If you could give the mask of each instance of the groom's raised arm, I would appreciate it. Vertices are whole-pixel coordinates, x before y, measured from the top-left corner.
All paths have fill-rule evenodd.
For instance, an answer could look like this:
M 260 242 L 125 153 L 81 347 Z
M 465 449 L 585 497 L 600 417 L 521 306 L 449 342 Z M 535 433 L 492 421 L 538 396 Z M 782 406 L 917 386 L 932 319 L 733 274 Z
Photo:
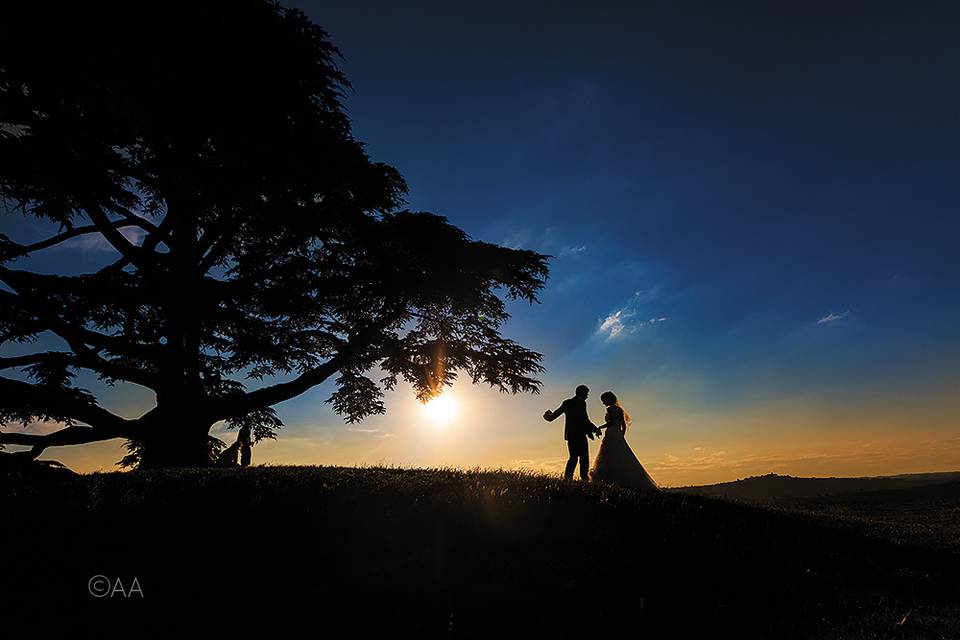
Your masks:
M 564 413 L 565 408 L 565 404 L 561 404 L 559 408 L 554 411 L 547 410 L 543 415 L 544 419 L 548 421 L 552 421 L 554 420 Z

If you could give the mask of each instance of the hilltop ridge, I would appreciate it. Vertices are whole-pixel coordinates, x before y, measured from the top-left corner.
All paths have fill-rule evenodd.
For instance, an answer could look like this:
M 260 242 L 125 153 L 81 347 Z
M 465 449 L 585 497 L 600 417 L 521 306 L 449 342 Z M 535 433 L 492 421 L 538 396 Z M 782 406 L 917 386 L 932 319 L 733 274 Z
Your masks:
M 715 497 L 755 500 L 767 500 L 781 498 L 808 498 L 893 489 L 900 489 L 960 481 L 960 471 L 858 477 L 797 477 L 772 473 L 759 476 L 752 476 L 730 482 L 682 487 L 671 489 L 678 492 Z

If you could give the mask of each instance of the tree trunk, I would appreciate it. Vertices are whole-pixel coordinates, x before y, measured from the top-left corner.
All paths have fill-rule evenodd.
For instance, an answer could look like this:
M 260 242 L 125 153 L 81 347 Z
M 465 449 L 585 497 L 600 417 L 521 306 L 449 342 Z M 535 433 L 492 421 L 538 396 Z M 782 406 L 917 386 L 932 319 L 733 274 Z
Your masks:
M 197 224 L 188 199 L 178 198 L 174 190 L 167 195 L 168 216 L 172 216 L 172 234 L 174 242 L 169 255 L 171 285 L 166 291 L 162 304 L 166 317 L 163 333 L 166 339 L 163 360 L 160 364 L 161 385 L 157 390 L 158 415 L 141 442 L 140 468 L 213 466 L 216 458 L 210 444 L 209 431 L 214 421 L 206 416 L 200 371 L 201 356 L 200 313 L 204 302 L 198 292 L 203 274 L 198 272 Z
M 209 433 L 213 423 L 197 416 L 184 415 L 176 416 L 168 413 L 166 419 L 159 415 L 156 424 L 146 430 L 145 436 L 140 442 L 140 468 L 177 467 L 199 467 L 214 466 L 214 453 L 211 447 Z

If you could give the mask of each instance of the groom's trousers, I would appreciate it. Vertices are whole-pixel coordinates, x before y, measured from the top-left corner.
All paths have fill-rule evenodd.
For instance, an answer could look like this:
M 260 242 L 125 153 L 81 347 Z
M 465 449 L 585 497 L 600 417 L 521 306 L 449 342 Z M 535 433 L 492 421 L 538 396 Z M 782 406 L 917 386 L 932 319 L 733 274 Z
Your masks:
M 569 454 L 569 458 L 566 465 L 564 478 L 568 479 L 572 479 L 576 467 L 579 461 L 580 469 L 580 476 L 581 480 L 588 480 L 589 455 L 587 438 L 584 434 L 583 436 L 571 438 L 567 442 Z

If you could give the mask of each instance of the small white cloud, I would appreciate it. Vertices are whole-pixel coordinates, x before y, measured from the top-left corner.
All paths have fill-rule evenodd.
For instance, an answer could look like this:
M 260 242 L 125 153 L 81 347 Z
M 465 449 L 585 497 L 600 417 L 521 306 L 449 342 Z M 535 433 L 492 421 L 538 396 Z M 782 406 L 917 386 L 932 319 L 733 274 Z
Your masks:
M 612 313 L 602 320 L 598 330 L 601 334 L 605 334 L 607 341 L 622 335 L 633 333 L 645 327 L 666 321 L 668 317 L 657 317 L 641 320 L 635 319 L 638 313 L 629 311 L 625 309 L 619 309 Z
M 845 311 L 841 313 L 836 313 L 832 312 L 821 318 L 817 322 L 818 325 L 828 324 L 842 319 L 846 317 L 849 313 L 849 311 Z
M 84 251 L 100 251 L 115 252 L 116 250 L 102 234 L 98 233 L 91 233 L 71 238 L 58 246 L 65 248 L 78 249 Z M 139 246 L 142 240 L 146 235 L 146 231 L 139 227 L 131 226 L 129 227 L 123 227 L 119 229 L 122 236 L 128 240 L 131 244 Z
M 606 317 L 601 323 L 599 329 L 600 333 L 606 333 L 608 339 L 613 338 L 621 334 L 627 325 L 623 322 L 633 315 L 628 314 L 621 310 L 617 310 Z

